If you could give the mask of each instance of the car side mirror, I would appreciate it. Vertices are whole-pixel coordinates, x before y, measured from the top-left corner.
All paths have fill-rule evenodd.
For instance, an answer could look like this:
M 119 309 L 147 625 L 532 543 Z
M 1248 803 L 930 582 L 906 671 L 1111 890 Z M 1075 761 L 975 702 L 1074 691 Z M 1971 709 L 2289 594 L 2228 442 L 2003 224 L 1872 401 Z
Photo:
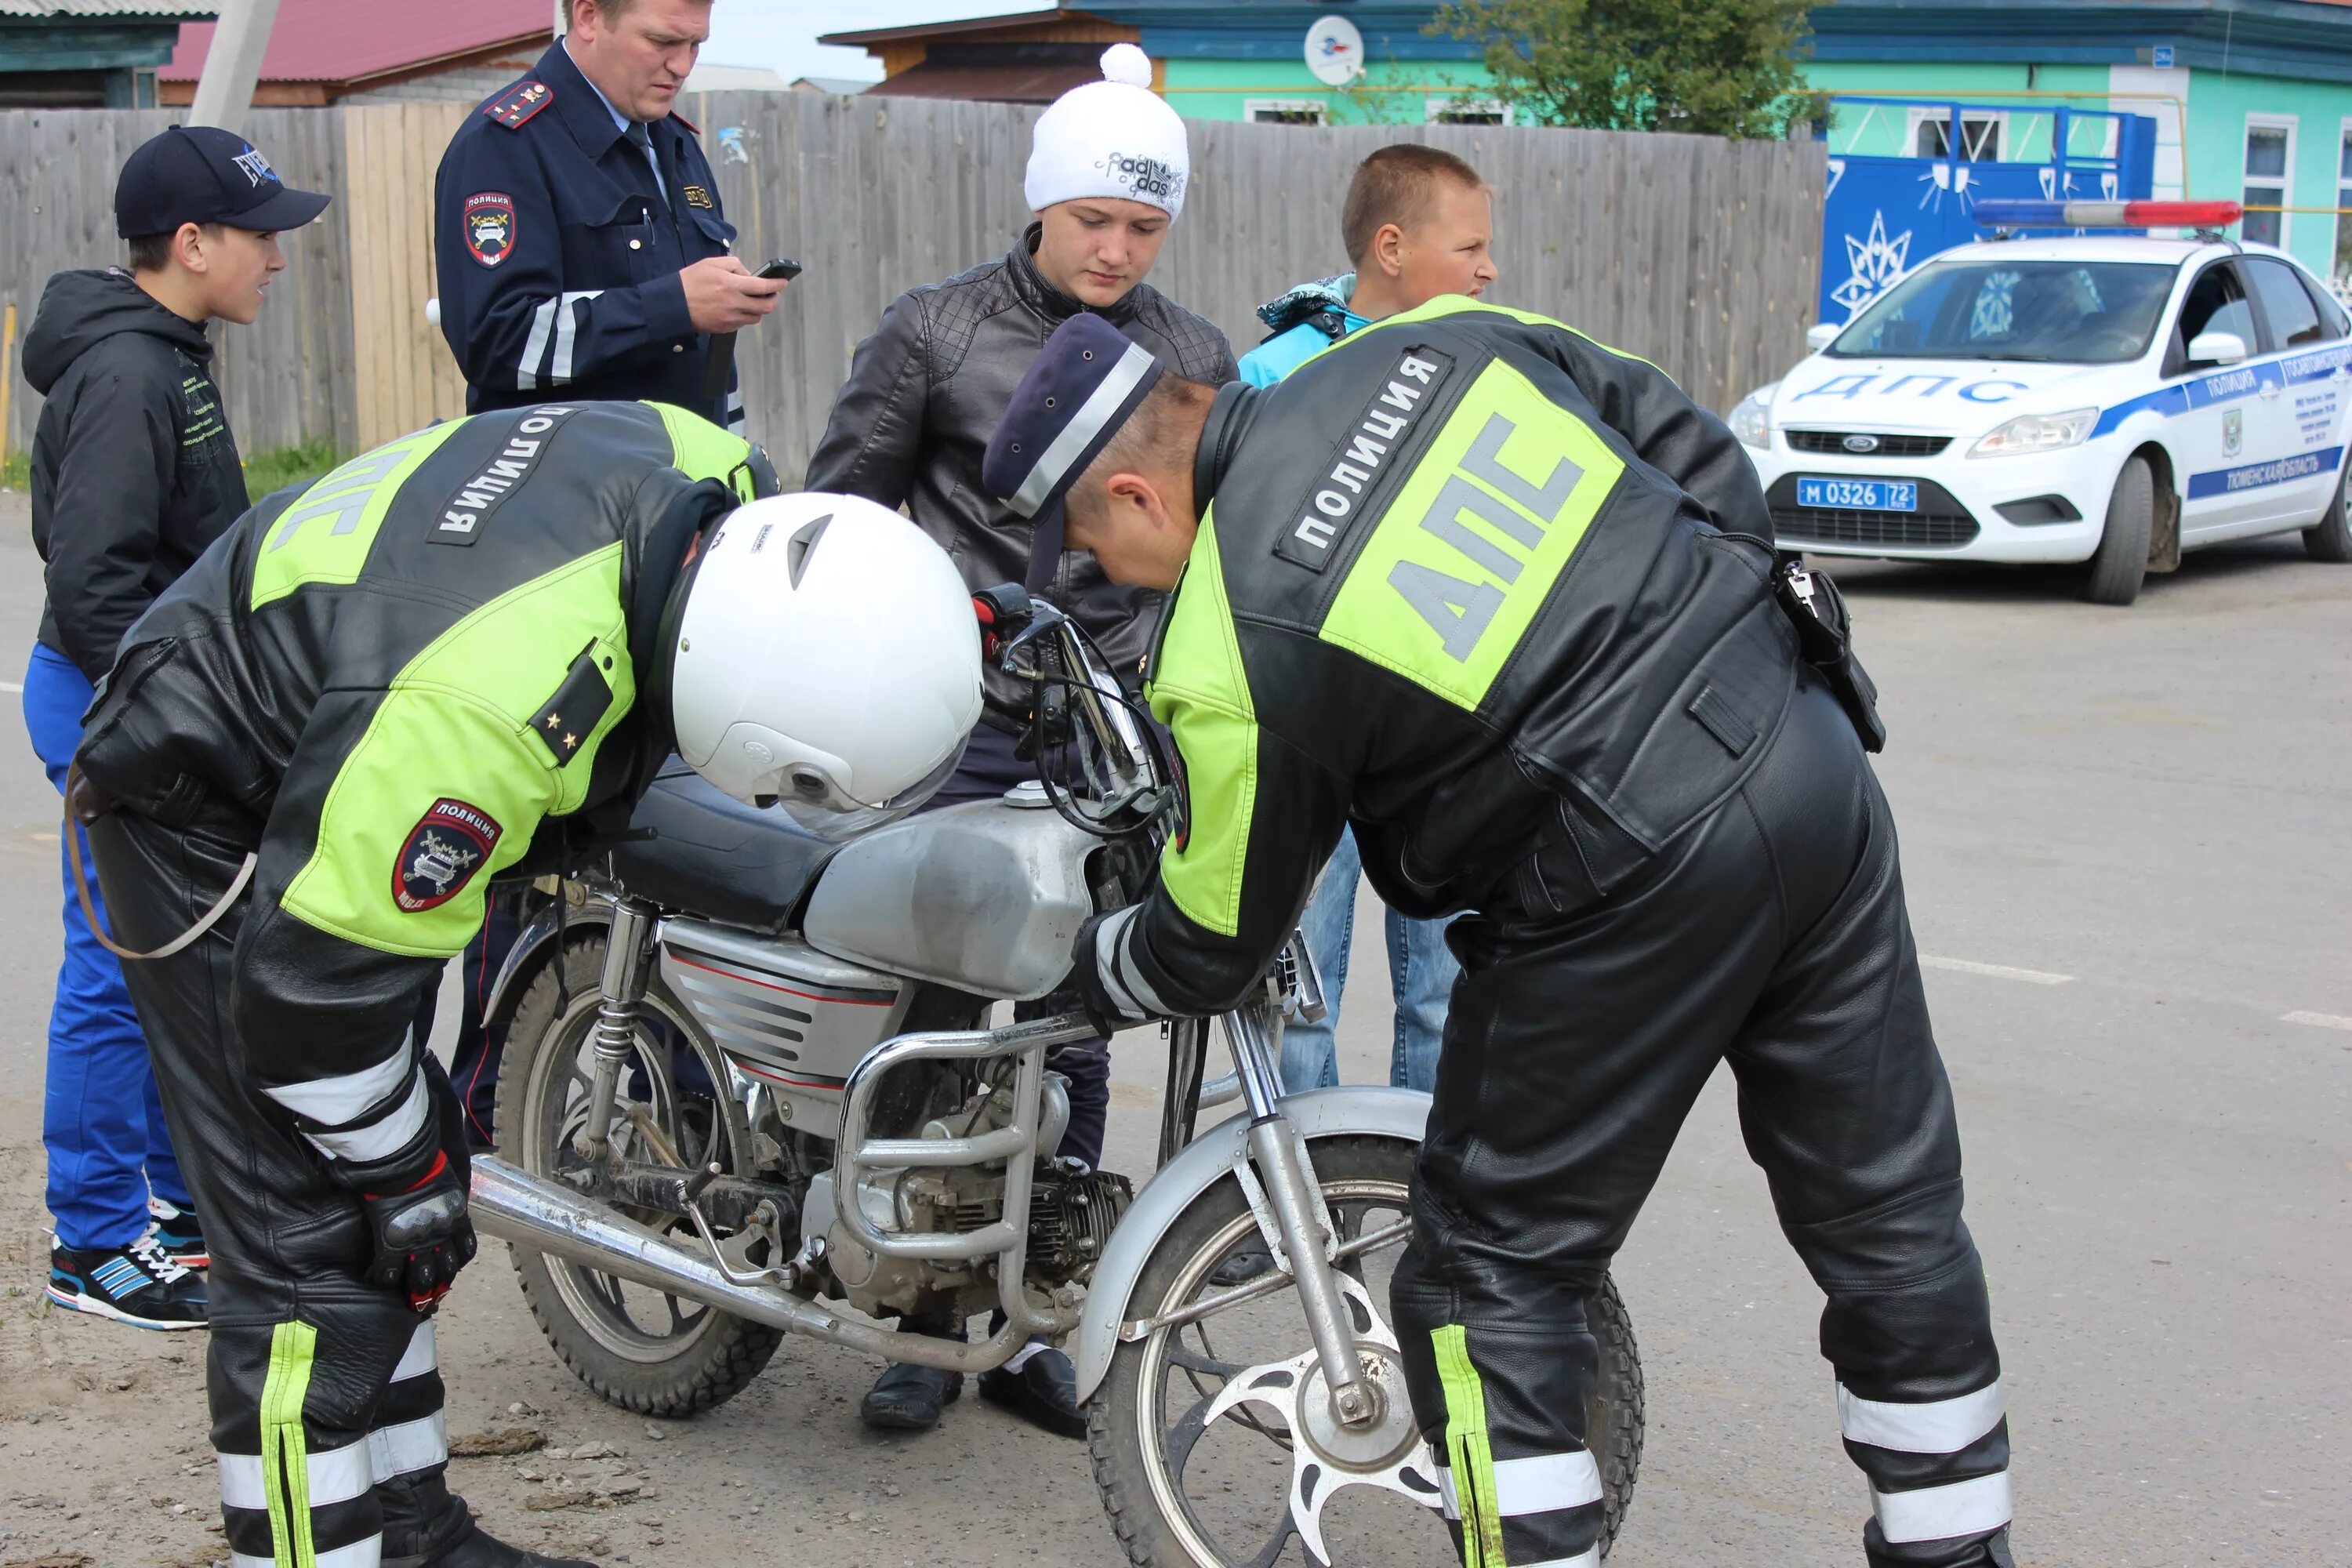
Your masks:
M 2200 334 L 2188 344 L 2187 359 L 2193 363 L 2233 364 L 2246 360 L 2249 353 L 2245 340 L 2238 333 L 2223 331 L 2212 331 Z
M 1807 329 L 1805 335 L 1805 342 L 1809 352 L 1817 353 L 1824 350 L 1844 331 L 1845 323 L 1820 322 Z

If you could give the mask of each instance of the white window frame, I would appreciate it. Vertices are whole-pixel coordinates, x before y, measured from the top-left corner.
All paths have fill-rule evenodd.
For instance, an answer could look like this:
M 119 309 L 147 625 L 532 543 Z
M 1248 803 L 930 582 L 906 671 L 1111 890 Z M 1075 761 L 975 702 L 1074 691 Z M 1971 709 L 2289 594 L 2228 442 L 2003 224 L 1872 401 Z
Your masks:
M 2000 145 L 1993 159 L 1967 159 L 1963 162 L 2000 162 L 2013 142 L 2010 111 L 2000 110 L 1979 110 L 1962 105 L 1962 134 L 1965 142 L 1969 121 L 1991 122 Z M 1950 115 L 1939 110 L 1919 106 L 1907 109 L 1902 155 L 1907 157 L 1930 156 L 1917 152 L 1921 126 L 1932 122 L 1948 128 Z
M 1309 123 L 1319 126 L 1328 124 L 1328 103 L 1322 99 L 1247 98 L 1244 104 L 1244 119 L 1247 122 L 1288 124 L 1296 121 L 1258 119 L 1260 114 L 1307 114 L 1313 116 Z
M 2280 177 L 2281 199 L 2278 205 L 2283 207 L 2294 205 L 2294 183 L 2299 127 L 2299 115 L 2249 111 L 2245 118 L 2244 132 L 2241 141 L 2241 172 L 2239 183 L 2242 202 L 2252 175 L 2246 172 L 2246 154 L 2252 132 L 2257 130 L 2284 130 L 2286 137 L 2284 172 Z M 2281 251 L 2291 251 L 2293 212 L 2278 213 L 2280 224 L 2277 246 Z
M 2352 144 L 2352 114 L 2340 121 L 2337 146 L 2338 164 L 2335 185 L 2337 207 L 2335 252 L 2330 255 L 2326 281 L 2340 301 L 2352 295 L 2352 276 L 2338 274 L 2337 258 L 2347 251 L 2347 226 L 2352 226 L 2352 214 L 2342 209 L 2352 208 L 2352 170 L 2347 170 L 2345 163 L 2345 149 Z
M 1424 123 L 1441 123 L 1441 116 L 1447 111 L 1460 111 L 1499 114 L 1501 125 L 1508 126 L 1514 123 L 1513 107 L 1493 99 L 1462 96 L 1428 97 L 1424 101 Z

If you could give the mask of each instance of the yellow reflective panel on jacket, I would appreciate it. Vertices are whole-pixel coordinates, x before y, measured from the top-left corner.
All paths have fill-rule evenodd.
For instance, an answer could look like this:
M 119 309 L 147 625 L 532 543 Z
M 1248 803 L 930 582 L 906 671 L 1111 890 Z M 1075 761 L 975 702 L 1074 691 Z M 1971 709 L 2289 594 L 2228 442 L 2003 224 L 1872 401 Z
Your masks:
M 310 486 L 273 521 L 254 562 L 250 608 L 257 610 L 311 583 L 349 584 L 357 581 L 386 514 L 408 478 L 439 446 L 467 423 L 462 418 L 429 427 L 352 458 Z
M 751 452 L 750 443 L 704 418 L 671 405 L 646 402 L 661 417 L 672 441 L 674 466 L 695 479 L 716 479 L 730 482 L 741 500 L 756 500 L 746 464 Z
M 310 925 L 380 951 L 423 958 L 455 955 L 480 927 L 490 877 L 521 857 L 542 817 L 575 811 L 586 797 L 598 745 L 633 706 L 635 689 L 619 584 L 624 545 L 616 542 L 522 584 L 474 611 L 425 648 L 391 684 L 326 795 L 312 856 L 289 884 L 282 906 Z M 446 800 L 489 818 L 488 831 L 441 833 L 437 853 L 485 857 L 446 868 L 457 895 L 434 903 L 428 880 L 422 908 L 399 902 L 430 814 Z M 595 667 L 610 696 L 589 725 L 566 729 L 559 708 L 551 734 L 535 731 L 583 658 Z
M 1362 547 L 1319 630 L 1320 637 L 1398 673 L 1465 709 L 1476 710 L 1546 601 L 1623 470 L 1623 463 L 1591 427 L 1548 397 L 1509 364 L 1496 360 L 1475 381 Z
M 1244 873 L 1255 807 L 1259 753 L 1258 721 L 1230 612 L 1212 510 L 1204 516 L 1171 609 L 1147 692 L 1153 712 L 1172 732 L 1182 758 L 1190 804 L 1188 834 L 1162 852 L 1162 886 L 1180 910 L 1197 925 L 1227 937 L 1238 933 Z

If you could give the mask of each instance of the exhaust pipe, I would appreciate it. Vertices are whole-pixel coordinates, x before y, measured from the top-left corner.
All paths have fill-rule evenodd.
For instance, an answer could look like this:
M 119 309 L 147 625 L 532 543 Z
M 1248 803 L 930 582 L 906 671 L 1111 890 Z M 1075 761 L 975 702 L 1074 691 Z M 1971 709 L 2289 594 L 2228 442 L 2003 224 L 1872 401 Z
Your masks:
M 725 1278 L 713 1261 L 555 1183 L 530 1173 L 496 1156 L 477 1155 L 471 1163 L 470 1209 L 478 1229 L 515 1246 L 632 1281 L 789 1332 L 805 1335 L 897 1362 L 913 1363 L 963 1372 L 980 1372 L 1003 1364 L 1027 1337 L 1009 1325 L 985 1341 L 968 1344 L 887 1330 L 868 1321 L 849 1319 L 781 1289 L 738 1285 Z

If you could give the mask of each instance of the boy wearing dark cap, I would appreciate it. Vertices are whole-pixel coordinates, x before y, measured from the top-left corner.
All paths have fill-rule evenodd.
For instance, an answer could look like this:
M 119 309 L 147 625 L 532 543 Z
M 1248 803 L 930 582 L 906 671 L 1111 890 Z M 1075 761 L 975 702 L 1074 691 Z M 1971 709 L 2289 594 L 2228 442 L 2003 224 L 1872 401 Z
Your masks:
M 81 737 L 80 721 L 131 624 L 248 505 L 242 468 L 211 370 L 210 321 L 254 321 L 270 280 L 285 265 L 275 235 L 315 219 L 330 197 L 287 188 L 261 153 L 237 135 L 210 127 L 173 127 L 134 151 L 119 177 L 114 206 L 131 266 L 62 272 L 50 279 L 25 344 L 25 376 L 44 399 L 31 457 L 32 528 L 46 570 L 47 605 L 24 682 L 24 710 L 33 747 L 59 789 Z M 178 1331 L 205 1324 L 205 1243 L 164 1125 L 146 1049 L 117 961 L 100 944 L 73 894 L 68 872 L 63 955 L 49 1027 L 44 1131 L 55 1238 L 47 1296 L 60 1306 L 144 1328 Z

